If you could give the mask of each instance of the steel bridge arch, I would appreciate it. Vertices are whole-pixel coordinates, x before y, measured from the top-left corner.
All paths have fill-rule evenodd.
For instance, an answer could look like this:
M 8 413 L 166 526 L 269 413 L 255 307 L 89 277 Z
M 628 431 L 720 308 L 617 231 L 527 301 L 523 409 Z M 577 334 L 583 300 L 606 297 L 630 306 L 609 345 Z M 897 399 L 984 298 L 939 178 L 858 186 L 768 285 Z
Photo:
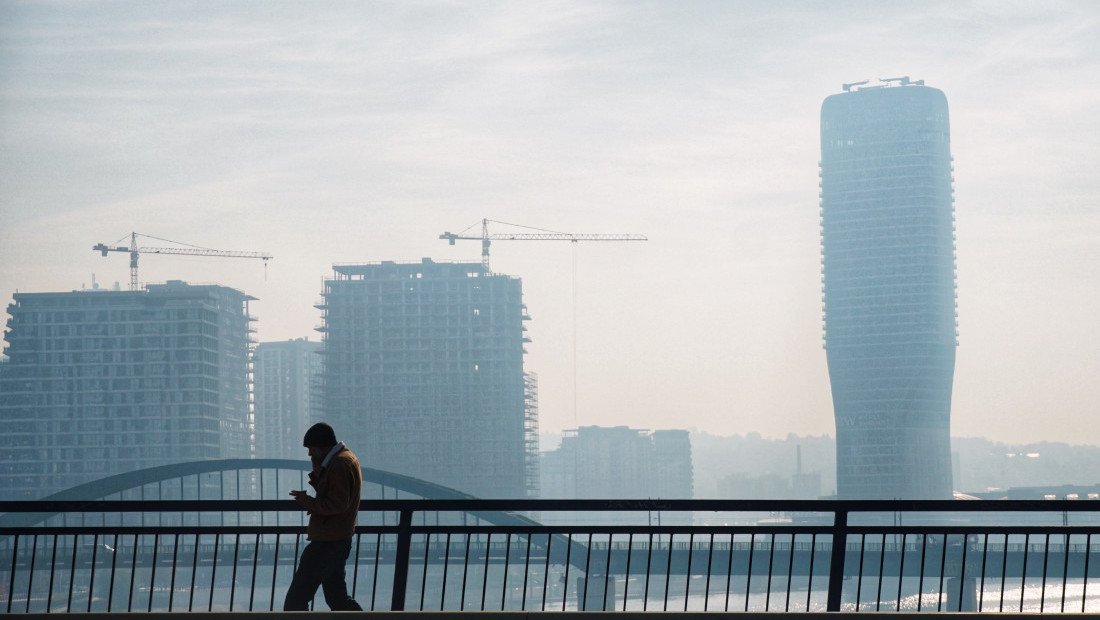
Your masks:
M 216 460 L 196 461 L 156 466 L 113 475 L 76 486 L 42 498 L 43 501 L 95 500 L 150 484 L 199 474 L 262 469 L 288 470 L 305 472 L 311 468 L 307 461 L 287 459 L 222 459 Z M 475 497 L 452 488 L 436 484 L 417 478 L 377 469 L 363 467 L 362 472 L 364 481 L 406 492 L 428 499 L 476 499 Z
M 306 472 L 312 467 L 308 461 L 292 459 L 221 459 L 187 462 L 155 466 L 109 476 L 75 486 L 42 498 L 37 501 L 91 501 L 100 500 L 151 484 L 205 474 L 267 469 Z M 363 482 L 380 486 L 384 495 L 387 487 L 426 499 L 480 499 L 475 496 L 421 479 L 379 469 L 362 467 Z M 486 511 L 468 511 L 477 519 L 494 525 L 537 526 L 541 525 L 538 521 L 514 512 Z M 59 513 L 53 512 L 36 513 L 10 513 L 0 515 L 0 527 L 24 527 L 42 524 Z M 581 558 L 586 557 L 587 545 L 560 534 L 551 534 L 552 538 L 572 549 L 568 563 L 574 567 L 584 569 Z
M 156 466 L 113 475 L 78 485 L 42 498 L 37 501 L 95 501 L 153 484 L 205 474 L 267 469 L 306 472 L 312 467 L 308 461 L 285 459 L 223 459 L 179 463 Z M 364 482 L 379 485 L 384 496 L 387 487 L 399 492 L 403 492 L 426 499 L 479 499 L 474 496 L 455 489 L 413 477 L 373 468 L 362 469 Z M 540 525 L 536 521 L 519 514 L 508 512 L 482 512 L 473 513 L 479 519 L 495 525 Z M 41 523 L 58 513 L 12 513 L 0 516 L 0 526 L 29 526 Z

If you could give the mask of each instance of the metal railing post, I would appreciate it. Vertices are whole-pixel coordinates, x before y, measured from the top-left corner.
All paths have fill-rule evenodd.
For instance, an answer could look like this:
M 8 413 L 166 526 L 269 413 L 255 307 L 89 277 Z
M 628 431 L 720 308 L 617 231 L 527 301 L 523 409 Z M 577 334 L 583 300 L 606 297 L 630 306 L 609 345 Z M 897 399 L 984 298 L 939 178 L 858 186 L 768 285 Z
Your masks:
M 399 514 L 397 542 L 394 564 L 394 574 L 391 604 L 391 611 L 404 611 L 410 558 L 411 542 L 412 509 L 402 509 Z
M 832 543 L 828 583 L 827 612 L 840 612 L 843 584 L 847 537 L 847 523 L 848 513 L 846 509 L 837 508 L 834 514 L 834 523 L 832 535 Z

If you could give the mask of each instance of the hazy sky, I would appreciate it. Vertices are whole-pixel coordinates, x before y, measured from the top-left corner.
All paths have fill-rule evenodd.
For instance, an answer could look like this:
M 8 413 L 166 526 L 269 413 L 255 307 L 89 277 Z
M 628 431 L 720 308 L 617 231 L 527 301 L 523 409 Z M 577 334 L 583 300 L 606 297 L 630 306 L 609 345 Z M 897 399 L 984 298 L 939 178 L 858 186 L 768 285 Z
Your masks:
M 318 337 L 320 285 L 336 262 L 479 260 L 476 241 L 449 246 L 437 236 L 489 219 L 566 232 L 647 234 L 643 243 L 498 242 L 492 247 L 493 270 L 522 277 L 530 316 L 527 368 L 539 374 L 541 427 L 551 431 L 588 424 L 700 429 L 720 434 L 834 434 L 821 324 L 818 179 L 820 103 L 847 81 L 908 75 L 944 91 L 950 104 L 956 192 L 960 338 L 952 418 L 952 433 L 1017 443 L 1042 439 L 1100 444 L 1100 5 L 1091 1 L 883 2 L 571 2 L 22 2 L 0 0 L 0 298 L 17 291 L 62 291 L 129 281 L 126 255 L 99 256 L 91 245 L 121 241 L 132 231 L 216 249 L 265 250 L 276 256 L 265 269 L 260 261 L 144 255 L 140 279 L 222 283 L 259 297 L 252 307 L 260 340 Z

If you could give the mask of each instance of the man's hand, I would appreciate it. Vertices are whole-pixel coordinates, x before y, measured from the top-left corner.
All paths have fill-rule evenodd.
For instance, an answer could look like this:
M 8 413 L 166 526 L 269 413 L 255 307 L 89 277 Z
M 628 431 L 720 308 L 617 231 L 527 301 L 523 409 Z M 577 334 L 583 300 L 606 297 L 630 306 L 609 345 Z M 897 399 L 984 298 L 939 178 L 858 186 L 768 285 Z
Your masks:
M 309 497 L 307 492 L 304 490 L 291 490 L 289 493 L 298 503 L 304 506 L 304 501 Z

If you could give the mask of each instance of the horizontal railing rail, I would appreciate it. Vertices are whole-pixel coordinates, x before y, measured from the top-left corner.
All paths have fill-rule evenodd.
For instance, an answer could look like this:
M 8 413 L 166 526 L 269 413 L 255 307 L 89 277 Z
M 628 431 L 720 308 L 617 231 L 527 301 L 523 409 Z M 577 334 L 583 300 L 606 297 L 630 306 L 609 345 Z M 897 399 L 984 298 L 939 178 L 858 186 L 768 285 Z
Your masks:
M 348 570 L 349 587 L 366 610 L 850 611 L 1100 612 L 1100 502 L 1083 500 L 958 501 L 532 500 L 363 500 Z M 299 506 L 291 500 L 192 500 L 120 501 L 0 502 L 0 612 L 261 611 L 278 610 L 306 539 Z M 296 517 L 298 524 L 268 525 Z

